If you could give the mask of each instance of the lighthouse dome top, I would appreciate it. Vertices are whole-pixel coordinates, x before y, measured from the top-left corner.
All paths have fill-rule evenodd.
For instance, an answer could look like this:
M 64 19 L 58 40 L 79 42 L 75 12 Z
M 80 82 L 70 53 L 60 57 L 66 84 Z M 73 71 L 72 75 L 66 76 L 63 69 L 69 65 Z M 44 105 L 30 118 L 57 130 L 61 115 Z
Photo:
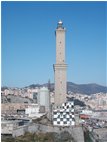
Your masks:
M 57 26 L 58 30 L 59 28 L 63 29 L 63 25 L 62 27 L 63 23 L 60 19 Z
M 63 23 L 60 19 L 58 23 L 59 24 L 63 24 Z

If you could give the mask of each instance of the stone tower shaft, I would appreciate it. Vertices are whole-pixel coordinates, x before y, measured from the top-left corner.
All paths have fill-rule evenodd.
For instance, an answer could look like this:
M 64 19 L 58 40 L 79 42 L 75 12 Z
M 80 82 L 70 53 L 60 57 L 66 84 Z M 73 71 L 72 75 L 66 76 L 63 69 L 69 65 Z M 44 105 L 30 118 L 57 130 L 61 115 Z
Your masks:
M 56 64 L 54 64 L 54 68 L 55 80 L 55 105 L 56 107 L 59 106 L 66 101 L 66 94 L 67 92 L 66 89 L 67 91 L 66 87 L 67 89 L 66 84 L 66 72 L 67 64 L 65 64 L 65 30 L 66 32 L 65 27 L 64 29 L 62 25 L 63 25 L 62 21 L 61 20 L 60 22 L 59 20 L 58 25 L 56 29 L 55 36 L 56 34 Z

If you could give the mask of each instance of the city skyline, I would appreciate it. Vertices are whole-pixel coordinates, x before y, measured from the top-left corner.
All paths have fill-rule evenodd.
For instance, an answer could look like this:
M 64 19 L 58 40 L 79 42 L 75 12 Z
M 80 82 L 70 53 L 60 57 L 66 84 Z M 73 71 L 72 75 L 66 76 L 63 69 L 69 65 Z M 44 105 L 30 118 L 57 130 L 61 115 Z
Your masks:
M 107 16 L 107 2 L 2 2 L 1 7 L 2 5 L 2 24 L 1 22 L 2 30 L 2 51 L 1 49 L 2 57 L 2 64 L 1 68 L 2 78 L 2 86 L 19 87 L 23 87 L 34 83 L 38 83 L 42 84 L 48 82 L 49 78 L 54 83 L 54 78 L 53 65 L 56 61 L 56 50 L 55 37 L 54 33 L 57 26 L 57 22 L 61 19 L 63 21 L 63 25 L 67 28 L 66 37 L 66 63 L 68 64 L 67 75 L 67 80 L 78 84 L 95 83 L 106 86 L 106 68 L 107 70 L 106 61 L 106 36 L 107 28 L 106 30 Z

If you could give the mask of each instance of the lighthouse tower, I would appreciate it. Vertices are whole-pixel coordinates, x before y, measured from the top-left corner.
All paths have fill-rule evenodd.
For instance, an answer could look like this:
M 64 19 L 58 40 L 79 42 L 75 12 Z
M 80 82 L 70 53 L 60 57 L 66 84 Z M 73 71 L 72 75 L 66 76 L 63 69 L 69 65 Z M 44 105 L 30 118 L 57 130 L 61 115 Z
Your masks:
M 67 64 L 65 62 L 65 31 L 66 31 L 64 27 L 63 26 L 63 22 L 60 20 L 58 23 L 55 33 L 56 37 L 56 64 L 54 64 L 54 68 L 55 80 L 55 98 L 54 103 L 55 101 L 55 107 L 59 107 L 63 104 L 62 103 L 66 102 L 67 85 L 66 80 L 66 74 Z

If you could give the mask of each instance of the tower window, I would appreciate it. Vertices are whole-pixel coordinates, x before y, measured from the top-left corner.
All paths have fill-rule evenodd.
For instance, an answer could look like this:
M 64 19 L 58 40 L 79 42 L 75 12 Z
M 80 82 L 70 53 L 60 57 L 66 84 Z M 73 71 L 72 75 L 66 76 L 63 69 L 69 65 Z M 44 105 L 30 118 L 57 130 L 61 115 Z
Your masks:
M 60 43 L 61 45 L 61 40 Z

